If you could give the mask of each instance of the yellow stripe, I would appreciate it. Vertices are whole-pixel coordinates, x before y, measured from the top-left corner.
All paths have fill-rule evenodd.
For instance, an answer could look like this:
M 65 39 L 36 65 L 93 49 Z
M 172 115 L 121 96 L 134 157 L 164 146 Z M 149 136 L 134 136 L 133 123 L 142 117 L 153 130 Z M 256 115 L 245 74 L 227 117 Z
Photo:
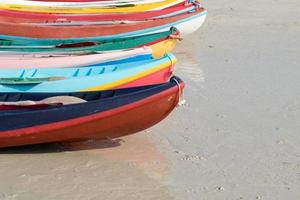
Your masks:
M 89 91 L 105 90 L 115 88 L 120 86 L 131 82 L 141 78 L 159 71 L 170 66 L 170 61 L 166 62 L 165 62 L 153 68 L 146 70 L 142 72 L 126 78 L 110 83 L 104 84 L 97 86 L 89 88 L 82 90 L 82 92 Z M 172 58 L 172 62 L 174 65 L 177 61 L 175 57 L 173 60 Z
M 178 0 L 165 0 L 165 1 L 153 3 L 143 4 L 139 4 L 129 7 L 106 7 L 108 8 L 100 7 L 96 7 L 76 8 L 70 9 L 70 7 L 61 7 L 37 6 L 22 5 L 16 4 L 10 4 L 0 3 L 0 9 L 14 10 L 21 11 L 45 12 L 48 13 L 75 13 L 73 14 L 80 13 L 105 13 L 126 12 L 141 12 L 158 8 L 175 2 Z

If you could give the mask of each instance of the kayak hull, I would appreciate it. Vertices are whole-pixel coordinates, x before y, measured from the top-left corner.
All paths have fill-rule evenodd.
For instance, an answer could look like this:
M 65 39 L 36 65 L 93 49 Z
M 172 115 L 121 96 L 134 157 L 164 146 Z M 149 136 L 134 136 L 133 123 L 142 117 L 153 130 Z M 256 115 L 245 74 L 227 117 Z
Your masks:
M 135 20 L 144 20 L 154 18 L 158 18 L 167 15 L 172 15 L 172 13 L 176 13 L 185 10 L 189 10 L 193 8 L 193 4 L 185 5 L 183 2 L 182 4 L 162 10 L 148 11 L 140 13 L 122 13 L 100 14 L 85 14 L 79 15 L 69 14 L 56 14 L 27 12 L 17 11 L 4 10 L 0 10 L 0 17 L 1 21 L 11 22 L 16 23 L 56 23 L 54 22 L 61 23 L 66 23 L 79 21 L 83 22 L 98 21 Z
M 0 69 L 0 91 L 9 93 L 18 92 L 30 93 L 33 92 L 68 92 L 91 91 L 106 90 L 115 88 L 132 87 L 157 84 L 167 82 L 172 74 L 176 59 L 172 54 L 168 54 L 163 57 L 158 59 L 148 59 L 130 63 L 107 65 L 98 65 L 89 67 L 73 68 L 44 68 L 38 69 L 34 68 L 30 69 Z
M 155 58 L 163 56 L 167 52 L 173 50 L 177 42 L 176 38 L 180 33 L 174 29 L 173 29 L 162 32 L 145 35 L 122 38 L 114 39 L 83 38 L 74 39 L 58 40 L 45 40 L 24 38 L 4 36 L 0 37 L 0 55 L 9 55 L 13 54 L 15 55 L 30 54 L 47 55 L 51 56 L 60 55 L 66 55 L 83 54 L 97 52 L 108 51 L 149 46 L 152 50 L 153 55 Z M 73 47 L 61 47 L 62 44 L 72 44 L 89 42 L 92 41 L 96 43 L 95 45 L 87 46 L 79 46 L 73 45 Z
M 71 141 L 91 139 L 112 138 L 116 138 L 132 134 L 148 128 L 163 120 L 175 107 L 178 103 L 183 86 L 182 82 L 180 87 L 176 84 L 169 88 L 157 93 L 134 102 L 129 103 L 125 105 L 119 106 L 112 109 L 94 114 L 56 122 L 38 125 L 30 127 L 13 130 L 3 131 L 0 132 L 0 147 L 8 147 L 35 144 L 55 142 Z
M 176 27 L 183 35 L 191 34 L 201 26 L 205 20 L 206 12 L 204 9 L 200 9 L 192 13 L 182 14 L 177 16 L 160 19 L 148 20 L 141 22 L 125 24 L 105 25 L 94 25 L 72 26 L 47 26 L 41 25 L 19 24 L 4 22 L 0 22 L 0 26 L 1 34 L 5 35 L 9 35 L 23 37 L 37 38 L 52 39 L 50 38 L 62 39 L 84 37 L 94 37 L 111 38 L 132 36 L 139 35 L 149 34 L 168 30 L 172 27 Z
M 37 55 L 31 56 L 1 56 L 0 63 L 0 69 L 3 68 L 9 69 L 16 68 L 60 68 L 77 67 L 81 67 L 98 64 L 115 60 L 122 60 L 144 55 L 145 56 L 151 57 L 152 53 L 151 48 L 145 48 L 139 48 L 130 50 L 116 51 L 108 52 L 100 54 L 83 55 L 75 56 L 59 56 L 53 57 L 51 56 L 37 57 Z
M 69 7 L 63 7 L 41 6 L 32 6 L 19 4 L 1 3 L 0 4 L 0 9 L 6 10 L 27 11 L 31 12 L 52 13 L 74 14 L 97 13 L 120 13 L 141 12 L 153 10 L 159 10 L 167 8 L 181 3 L 185 1 L 186 0 L 164 0 L 166 1 L 152 3 L 133 5 L 135 4 L 130 4 L 119 6 L 111 6 L 85 7 L 73 8 L 73 9 Z

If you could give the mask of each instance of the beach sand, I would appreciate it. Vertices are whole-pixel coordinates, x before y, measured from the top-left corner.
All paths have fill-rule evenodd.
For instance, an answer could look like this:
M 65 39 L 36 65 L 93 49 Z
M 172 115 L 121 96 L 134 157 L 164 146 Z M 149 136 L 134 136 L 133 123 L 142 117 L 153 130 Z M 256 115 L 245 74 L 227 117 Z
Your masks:
M 135 135 L 111 141 L 89 141 L 80 143 L 40 145 L 0 150 L 0 200 L 96 200 L 100 199 L 157 200 L 220 200 L 260 199 L 267 200 L 300 200 L 300 69 L 299 65 L 300 59 L 300 4 L 299 0 L 269 0 L 261 1 L 257 0 L 247 1 L 227 0 L 207 1 L 202 4 L 210 10 L 206 23 L 198 32 L 182 41 L 178 46 L 175 53 L 179 60 L 176 73 L 185 80 L 187 84 L 185 95 L 186 105 L 178 108 L 165 121 L 150 129 Z

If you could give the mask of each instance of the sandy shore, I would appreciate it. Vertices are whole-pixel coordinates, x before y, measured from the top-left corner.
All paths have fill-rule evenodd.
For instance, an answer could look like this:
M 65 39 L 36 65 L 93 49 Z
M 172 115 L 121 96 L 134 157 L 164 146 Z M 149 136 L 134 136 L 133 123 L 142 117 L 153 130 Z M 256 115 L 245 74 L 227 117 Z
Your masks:
M 102 199 L 159 200 L 190 200 L 224 200 L 258 199 L 275 200 L 299 200 L 300 196 L 300 74 L 300 36 L 299 12 L 300 4 L 298 0 L 275 1 L 269 0 L 262 1 L 254 0 L 250 1 L 221 0 L 202 2 L 210 10 L 206 23 L 200 31 L 180 43 L 175 53 L 179 59 L 177 72 L 187 83 L 186 95 L 187 105 L 179 108 L 166 120 L 153 128 L 136 135 L 113 141 L 100 141 L 71 144 L 56 144 L 7 149 L 0 152 L 0 200 L 95 200 Z

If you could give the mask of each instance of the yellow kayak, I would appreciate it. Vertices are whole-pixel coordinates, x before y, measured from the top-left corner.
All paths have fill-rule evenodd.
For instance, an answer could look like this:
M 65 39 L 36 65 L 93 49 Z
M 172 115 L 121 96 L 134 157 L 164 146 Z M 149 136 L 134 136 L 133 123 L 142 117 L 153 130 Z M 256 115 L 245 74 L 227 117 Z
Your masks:
M 157 10 L 166 8 L 180 3 L 184 2 L 184 0 L 167 0 L 159 2 L 140 4 L 128 4 L 117 6 L 110 6 L 88 7 L 78 7 L 74 8 L 66 7 L 61 7 L 39 6 L 34 6 L 18 4 L 2 3 L 0 3 L 0 9 L 8 10 L 23 11 L 34 12 L 53 13 L 76 14 L 80 14 L 103 13 L 109 13 L 136 12 L 140 12 L 152 10 Z

